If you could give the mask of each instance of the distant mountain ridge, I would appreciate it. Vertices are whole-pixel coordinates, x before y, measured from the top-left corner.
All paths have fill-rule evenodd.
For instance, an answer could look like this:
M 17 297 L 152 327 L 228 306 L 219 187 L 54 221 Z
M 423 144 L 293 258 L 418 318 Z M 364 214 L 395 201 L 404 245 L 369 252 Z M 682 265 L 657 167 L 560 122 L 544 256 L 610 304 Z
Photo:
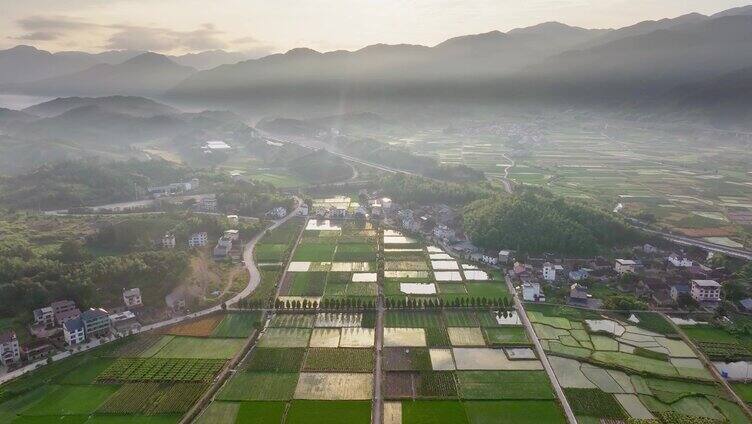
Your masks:
M 165 56 L 154 53 L 143 53 L 116 65 L 104 64 L 98 64 L 81 71 L 37 81 L 6 86 L 8 90 L 29 94 L 50 95 L 151 95 L 160 94 L 195 72 L 195 69 L 177 64 Z

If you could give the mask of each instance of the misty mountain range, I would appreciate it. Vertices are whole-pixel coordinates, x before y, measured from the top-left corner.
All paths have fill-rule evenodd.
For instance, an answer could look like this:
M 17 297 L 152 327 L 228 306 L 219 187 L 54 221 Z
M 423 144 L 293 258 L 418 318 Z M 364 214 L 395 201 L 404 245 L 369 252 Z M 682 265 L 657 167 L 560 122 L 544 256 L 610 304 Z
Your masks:
M 356 51 L 318 52 L 304 47 L 248 61 L 236 54 L 216 51 L 173 57 L 144 52 L 109 52 L 94 54 L 76 52 L 50 53 L 23 46 L 0 52 L 0 91 L 52 96 L 140 95 L 198 104 L 240 104 L 256 110 L 282 104 L 313 104 L 324 108 L 347 102 L 445 102 L 549 104 L 643 109 L 648 113 L 691 117 L 704 112 L 708 121 L 726 124 L 752 116 L 752 99 L 747 92 L 732 87 L 752 87 L 752 5 L 707 16 L 694 13 L 671 19 L 643 22 L 616 30 L 585 29 L 552 22 L 505 32 L 496 31 L 453 38 L 432 47 L 416 45 L 371 45 Z

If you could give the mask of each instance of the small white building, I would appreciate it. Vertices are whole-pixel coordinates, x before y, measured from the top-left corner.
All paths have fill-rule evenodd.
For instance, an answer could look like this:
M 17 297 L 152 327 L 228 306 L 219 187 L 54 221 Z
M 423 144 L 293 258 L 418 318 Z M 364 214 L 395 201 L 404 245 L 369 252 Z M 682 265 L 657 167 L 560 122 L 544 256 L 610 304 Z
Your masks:
M 307 204 L 301 204 L 299 208 L 299 215 L 302 216 L 308 216 L 309 214 L 309 208 Z
M 633 260 L 625 259 L 616 259 L 614 270 L 620 274 L 631 273 L 635 273 L 637 263 Z
M 489 250 L 488 250 L 484 252 L 483 252 L 481 257 L 481 261 L 484 263 L 491 265 L 497 265 L 498 263 L 498 256 L 497 252 Z
M 699 302 L 715 302 L 720 301 L 721 288 L 721 284 L 714 280 L 691 280 L 691 294 L 692 298 Z
M 523 300 L 532 302 L 545 301 L 545 297 L 541 291 L 540 283 L 535 282 L 525 282 L 522 286 Z
M 501 250 L 498 255 L 498 262 L 501 263 L 507 263 L 511 258 L 511 251 L 507 250 Z
M 673 252 L 667 259 L 670 263 L 676 267 L 686 267 L 684 268 L 692 267 L 694 263 L 692 260 L 681 256 Z
M 658 248 L 650 244 L 644 244 L 643 247 L 643 252 L 649 254 L 657 253 L 659 250 Z
M 231 225 L 237 225 L 239 222 L 239 216 L 237 215 L 227 215 L 226 217 L 228 221 Z
M 199 232 L 192 234 L 188 241 L 188 245 L 192 248 L 199 247 L 205 247 L 208 243 L 208 236 L 207 232 Z
M 46 327 L 50 327 L 54 326 L 55 320 L 55 316 L 54 311 L 52 307 L 44 307 L 33 310 L 35 324 L 41 324 Z
M 0 361 L 3 365 L 8 366 L 14 364 L 19 363 L 21 359 L 21 353 L 19 344 L 16 333 L 12 329 L 4 332 L 0 333 Z
M 229 230 L 224 231 L 223 236 L 224 237 L 232 241 L 236 241 L 239 240 L 239 230 L 233 229 Z
M 549 281 L 555 281 L 556 277 L 556 269 L 554 265 L 548 262 L 547 262 L 543 264 L 543 266 L 542 271 L 544 280 Z
M 63 324 L 63 328 L 64 338 L 67 345 L 72 346 L 77 345 L 84 342 L 86 338 L 85 335 L 85 328 L 83 322 L 80 318 L 76 318 L 67 321 Z
M 434 236 L 442 240 L 451 241 L 455 239 L 456 235 L 454 230 L 444 225 L 437 225 L 433 231 Z
M 163 236 L 163 237 L 161 241 L 162 247 L 171 249 L 175 247 L 176 243 L 174 234 L 168 233 Z
M 140 290 L 139 288 L 131 288 L 123 291 L 123 297 L 124 303 L 126 307 L 131 308 L 139 307 L 143 305 Z

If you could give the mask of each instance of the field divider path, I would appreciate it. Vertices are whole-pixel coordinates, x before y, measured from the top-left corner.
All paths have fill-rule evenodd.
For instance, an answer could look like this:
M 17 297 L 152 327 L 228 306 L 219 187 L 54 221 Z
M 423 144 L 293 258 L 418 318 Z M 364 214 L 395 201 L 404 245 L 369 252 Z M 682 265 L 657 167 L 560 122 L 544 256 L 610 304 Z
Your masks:
M 383 290 L 384 278 L 384 247 L 382 242 L 383 238 L 383 228 L 379 226 L 377 232 L 377 279 L 378 283 L 376 304 L 375 343 L 374 341 L 375 354 L 373 392 L 372 417 L 372 424 L 383 424 L 383 396 L 381 387 L 382 377 L 382 356 L 385 308 L 384 307 L 384 294 Z
M 531 323 L 526 315 L 524 307 L 518 296 L 513 286 L 509 277 L 505 275 L 505 279 L 509 292 L 512 297 L 516 311 L 529 337 L 533 342 L 537 353 L 541 362 L 542 363 L 562 407 L 569 424 L 579 424 L 557 378 Z
M 658 311 L 657 313 L 670 324 L 681 338 L 693 351 L 711 373 L 716 381 L 723 385 L 724 389 L 745 413 L 752 423 L 752 411 L 743 399 L 737 395 L 730 385 L 721 375 L 713 364 L 705 355 L 684 333 L 679 326 L 674 323 L 665 313 Z
M 262 329 L 253 331 L 247 339 L 243 349 L 228 363 L 209 389 L 180 420 L 178 424 L 188 424 L 194 422 L 214 400 L 217 393 L 237 371 L 237 367 L 254 349 L 257 341 L 267 330 L 276 309 L 263 308 L 261 320 L 264 324 Z M 256 245 L 268 231 L 275 229 L 296 216 L 302 201 L 296 197 L 297 205 L 296 209 L 286 217 L 269 227 L 248 243 L 244 252 L 244 259 L 252 280 L 256 274 L 260 282 L 260 274 L 255 262 L 253 251 Z M 296 239 L 294 247 L 284 265 L 284 271 L 279 281 L 284 277 L 295 250 L 305 230 L 304 224 Z M 278 296 L 282 285 L 278 283 L 275 292 L 275 301 Z M 258 285 L 258 283 L 247 292 L 246 296 L 250 295 Z M 253 286 L 251 281 L 248 287 Z M 236 302 L 242 299 L 238 298 Z

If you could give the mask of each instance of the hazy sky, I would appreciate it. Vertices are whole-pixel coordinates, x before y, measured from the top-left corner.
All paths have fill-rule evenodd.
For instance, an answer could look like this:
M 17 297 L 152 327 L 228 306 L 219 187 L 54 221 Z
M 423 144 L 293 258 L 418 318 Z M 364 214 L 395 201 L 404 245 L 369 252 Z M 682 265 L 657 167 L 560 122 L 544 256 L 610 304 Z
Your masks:
M 749 4 L 752 0 L 133 0 L 0 0 L 0 49 L 27 43 L 51 51 L 70 50 L 144 49 L 168 53 L 178 53 L 219 48 L 253 52 L 258 55 L 303 46 L 320 50 L 355 49 L 374 43 L 407 43 L 433 45 L 453 36 L 526 26 L 554 20 L 573 25 L 591 28 L 606 28 L 626 26 L 643 20 L 673 17 L 691 12 L 710 14 L 733 7 Z

